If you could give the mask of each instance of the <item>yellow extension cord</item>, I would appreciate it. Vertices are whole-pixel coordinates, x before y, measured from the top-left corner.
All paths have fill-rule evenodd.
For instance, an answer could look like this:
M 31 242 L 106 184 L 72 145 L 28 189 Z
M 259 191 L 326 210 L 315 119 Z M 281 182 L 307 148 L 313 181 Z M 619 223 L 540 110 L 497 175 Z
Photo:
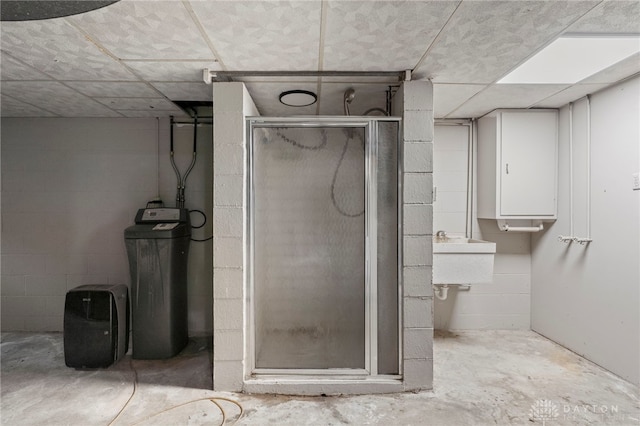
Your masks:
M 222 416 L 222 421 L 219 426 L 225 425 L 226 421 L 226 413 L 225 411 L 218 401 L 224 401 L 232 403 L 238 407 L 240 411 L 238 418 L 234 421 L 232 425 L 235 425 L 242 417 L 244 413 L 244 410 L 241 404 L 234 400 L 222 397 L 203 397 L 172 406 L 168 408 L 148 416 L 132 425 L 133 426 L 137 425 L 149 419 L 165 413 L 172 410 L 185 406 L 189 404 L 201 401 L 210 401 L 218 407 Z M 118 420 L 133 398 L 136 393 L 138 379 L 136 370 L 133 366 L 131 357 L 129 360 L 129 365 L 134 374 L 134 387 L 132 392 L 126 403 L 123 406 L 114 418 L 108 425 L 111 426 Z

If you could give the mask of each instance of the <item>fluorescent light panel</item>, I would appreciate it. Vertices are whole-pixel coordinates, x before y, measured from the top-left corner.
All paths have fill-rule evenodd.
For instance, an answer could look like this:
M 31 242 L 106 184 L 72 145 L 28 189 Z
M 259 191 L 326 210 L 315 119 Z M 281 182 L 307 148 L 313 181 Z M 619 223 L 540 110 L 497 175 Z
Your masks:
M 497 82 L 499 84 L 574 84 L 611 66 L 640 51 L 640 36 L 570 36 L 557 39 L 510 73 Z

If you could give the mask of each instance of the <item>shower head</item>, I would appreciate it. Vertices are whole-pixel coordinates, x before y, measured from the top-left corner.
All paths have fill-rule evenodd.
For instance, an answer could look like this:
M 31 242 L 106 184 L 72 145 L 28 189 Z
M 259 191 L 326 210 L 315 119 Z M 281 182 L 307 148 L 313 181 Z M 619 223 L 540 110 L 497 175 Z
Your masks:
M 345 115 L 350 115 L 349 106 L 348 106 L 353 100 L 355 96 L 355 90 L 352 88 L 350 88 L 345 91 L 344 96 L 343 102 L 344 110 Z
M 353 100 L 355 96 L 355 90 L 352 88 L 350 88 L 346 90 L 344 94 L 344 100 L 345 102 L 350 104 Z

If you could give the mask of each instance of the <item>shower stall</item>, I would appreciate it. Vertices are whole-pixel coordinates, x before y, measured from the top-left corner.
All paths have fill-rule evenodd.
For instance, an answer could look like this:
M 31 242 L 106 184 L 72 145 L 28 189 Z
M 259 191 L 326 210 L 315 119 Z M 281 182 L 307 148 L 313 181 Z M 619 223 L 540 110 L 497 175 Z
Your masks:
M 401 373 L 401 249 L 400 208 L 401 163 L 400 124 L 398 118 L 373 117 L 275 118 L 254 117 L 247 120 L 246 261 L 247 296 L 246 315 L 249 334 L 246 341 L 247 373 L 254 378 L 299 375 L 319 377 L 379 376 L 399 377 Z

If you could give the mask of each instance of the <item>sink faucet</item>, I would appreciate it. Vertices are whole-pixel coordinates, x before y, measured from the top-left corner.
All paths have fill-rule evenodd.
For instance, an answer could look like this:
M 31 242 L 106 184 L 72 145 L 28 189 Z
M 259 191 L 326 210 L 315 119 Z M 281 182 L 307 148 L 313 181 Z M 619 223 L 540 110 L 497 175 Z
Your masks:
M 436 234 L 436 237 L 440 239 L 445 238 L 446 238 L 446 232 L 443 230 L 438 230 Z

